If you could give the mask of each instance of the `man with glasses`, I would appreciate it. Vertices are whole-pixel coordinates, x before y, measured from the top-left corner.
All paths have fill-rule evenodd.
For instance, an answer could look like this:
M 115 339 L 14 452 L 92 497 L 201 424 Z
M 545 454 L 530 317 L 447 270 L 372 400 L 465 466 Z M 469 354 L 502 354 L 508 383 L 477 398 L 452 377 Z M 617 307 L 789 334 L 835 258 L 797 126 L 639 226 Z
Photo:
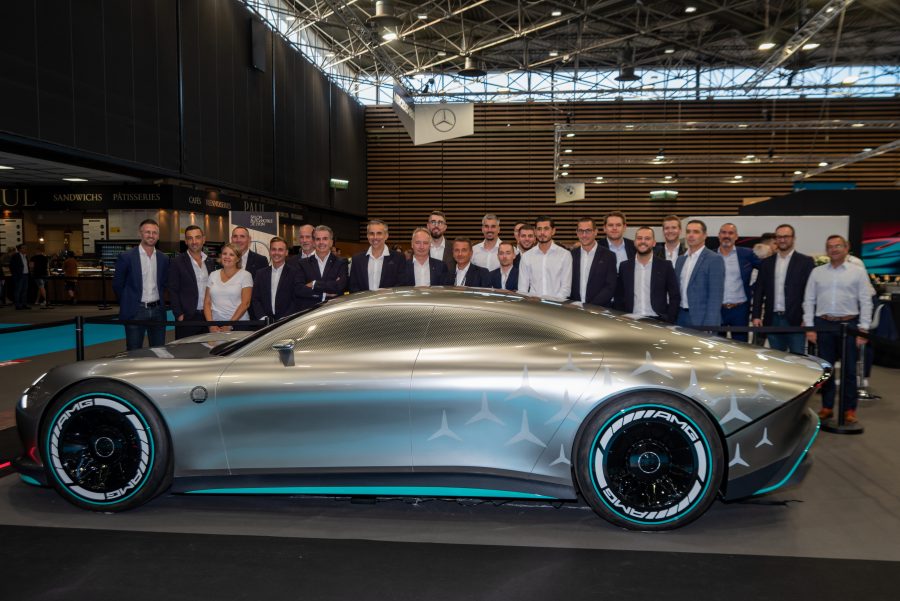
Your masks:
M 612 307 L 612 299 L 615 292 L 617 277 L 617 262 L 615 254 L 597 243 L 596 237 L 598 230 L 592 217 L 583 217 L 578 219 L 576 233 L 581 245 L 571 250 L 572 262 L 572 280 L 569 300 L 605 307 Z
M 797 327 L 803 323 L 803 297 L 808 279 L 815 266 L 812 258 L 795 250 L 795 230 L 790 224 L 783 224 L 776 227 L 775 235 L 778 251 L 775 255 L 769 256 L 760 263 L 757 280 L 755 286 L 752 310 L 752 324 L 756 327 L 764 326 L 781 327 Z M 805 338 L 803 333 L 791 333 L 779 334 L 766 334 L 771 348 L 798 354 L 804 354 Z
M 803 307 L 804 313 L 803 323 L 807 326 L 814 325 L 817 329 L 830 328 L 842 324 L 866 333 L 871 323 L 873 305 L 871 288 L 866 270 L 848 262 L 849 245 L 846 239 L 839 235 L 832 235 L 826 239 L 826 251 L 830 262 L 813 269 L 806 284 Z M 843 403 L 845 423 L 852 424 L 857 422 L 857 346 L 865 344 L 866 339 L 860 336 L 848 337 L 846 347 L 840 352 L 841 335 L 839 331 L 811 331 L 806 333 L 807 340 L 818 345 L 817 355 L 832 364 L 841 356 L 844 391 Z M 829 378 L 822 387 L 822 408 L 819 412 L 819 419 L 824 420 L 831 418 L 834 412 L 835 388 L 834 378 Z
M 456 264 L 453 255 L 452 244 L 447 244 L 445 234 L 447 227 L 446 215 L 441 210 L 435 210 L 431 212 L 427 226 L 431 236 L 430 257 L 443 261 L 447 267 L 448 271 L 454 269 Z

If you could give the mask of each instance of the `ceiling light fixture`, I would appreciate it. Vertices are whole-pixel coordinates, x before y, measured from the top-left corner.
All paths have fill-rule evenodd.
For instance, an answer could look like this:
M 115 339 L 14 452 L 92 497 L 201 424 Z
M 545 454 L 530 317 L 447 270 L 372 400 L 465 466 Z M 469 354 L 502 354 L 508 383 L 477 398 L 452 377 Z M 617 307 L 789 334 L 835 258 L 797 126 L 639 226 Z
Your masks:
M 554 10 L 551 12 L 551 16 L 554 17 L 558 17 L 562 15 L 562 11 L 558 10 Z
M 14 170 L 14 167 L 4 165 L 0 165 L 0 170 Z
M 74 182 L 87 182 L 88 180 L 83 178 L 75 177 L 69 177 L 65 178 L 62 178 L 63 181 Z
M 690 6 L 686 6 L 684 12 L 689 14 L 693 13 L 697 11 L 697 8 L 694 6 L 688 5 Z
M 665 54 L 673 54 L 675 51 L 675 49 L 670 47 L 668 49 L 667 47 L 664 51 Z
M 423 13 L 424 14 L 418 14 L 417 17 L 420 20 L 426 20 L 428 19 L 428 15 Z
M 571 133 L 567 133 L 566 136 L 567 138 L 571 138 L 575 137 L 575 134 L 570 132 Z
M 863 148 L 862 152 L 869 152 L 873 150 L 873 148 L 871 147 L 870 147 Z
M 566 171 L 563 171 L 560 175 L 564 177 L 569 175 L 570 174 Z
M 564 152 L 567 153 L 571 153 L 573 152 L 572 149 L 565 149 Z
M 483 77 L 487 75 L 486 71 L 480 67 L 476 58 L 468 55 L 465 59 L 465 64 L 464 69 L 460 70 L 457 74 L 463 77 L 469 77 L 474 78 Z
M 562 166 L 563 168 L 567 168 L 570 167 L 570 164 L 563 164 Z
M 555 50 L 551 50 L 553 51 L 549 51 L 549 56 L 552 57 L 557 57 L 559 53 Z
M 820 162 L 818 164 L 819 167 L 825 167 L 829 165 L 829 163 L 824 161 Z
M 442 56 L 440 57 L 447 56 L 447 52 L 445 51 L 438 51 L 437 54 L 437 56 Z
M 395 28 L 401 25 L 401 19 L 395 15 L 393 3 L 389 0 L 376 0 L 375 5 L 375 15 L 368 20 L 369 24 L 380 27 L 389 28 Z
M 821 45 L 818 43 L 817 43 L 812 42 L 804 44 L 801 48 L 803 50 L 808 51 L 813 50 L 819 47 Z
M 625 82 L 636 81 L 640 80 L 640 76 L 635 73 L 635 66 L 622 66 L 619 74 L 615 78 L 616 81 Z
M 743 179 L 743 176 L 741 175 L 735 175 L 734 178 L 735 180 L 739 180 Z
M 758 49 L 762 51 L 765 51 L 770 50 L 776 46 L 776 44 L 772 42 L 764 42 L 759 44 Z
M 802 175 L 803 173 L 804 172 L 800 170 L 796 170 L 792 173 L 794 173 L 794 175 Z
M 859 79 L 859 76 L 855 75 L 851 75 L 846 77 L 840 82 L 844 85 L 852 85 L 856 83 Z
M 852 123 L 851 127 L 858 128 L 864 127 L 866 125 L 863 123 L 856 122 L 858 123 Z
M 386 28 L 382 34 L 382 39 L 388 42 L 396 40 L 399 37 L 397 31 L 391 28 Z

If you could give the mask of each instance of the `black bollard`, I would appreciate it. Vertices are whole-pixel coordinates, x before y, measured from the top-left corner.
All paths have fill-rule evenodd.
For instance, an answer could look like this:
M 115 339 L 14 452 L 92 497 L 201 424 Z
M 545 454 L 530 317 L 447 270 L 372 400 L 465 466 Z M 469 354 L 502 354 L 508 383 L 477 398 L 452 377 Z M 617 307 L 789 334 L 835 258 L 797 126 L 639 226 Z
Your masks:
M 78 314 L 75 318 L 75 333 L 76 355 L 76 361 L 83 361 L 85 348 L 84 341 L 84 317 Z

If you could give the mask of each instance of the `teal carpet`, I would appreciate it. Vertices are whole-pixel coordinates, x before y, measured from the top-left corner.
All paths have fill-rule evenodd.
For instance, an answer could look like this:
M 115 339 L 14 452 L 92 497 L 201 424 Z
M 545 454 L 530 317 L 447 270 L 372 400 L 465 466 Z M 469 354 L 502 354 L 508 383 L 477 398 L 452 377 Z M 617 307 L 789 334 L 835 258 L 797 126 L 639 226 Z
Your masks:
M 4 323 L 0 325 L 0 361 L 19 359 L 50 353 L 75 349 L 75 324 L 8 334 L 3 334 L 1 329 L 27 325 L 23 324 Z M 125 351 L 123 326 L 116 324 L 95 324 L 87 323 L 85 327 L 85 347 L 119 340 L 123 342 L 121 350 Z M 168 312 L 166 320 L 173 320 L 172 312 Z M 168 326 L 167 330 L 174 329 Z

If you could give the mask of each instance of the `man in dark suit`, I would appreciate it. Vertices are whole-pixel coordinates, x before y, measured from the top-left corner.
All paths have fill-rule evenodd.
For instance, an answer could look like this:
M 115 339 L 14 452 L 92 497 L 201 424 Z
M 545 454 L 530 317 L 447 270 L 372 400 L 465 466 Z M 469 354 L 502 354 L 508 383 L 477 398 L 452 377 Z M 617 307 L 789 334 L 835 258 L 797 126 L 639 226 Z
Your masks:
M 598 231 L 593 219 L 589 217 L 578 218 L 576 233 L 581 245 L 571 250 L 572 260 L 572 283 L 569 299 L 592 305 L 611 307 L 617 279 L 617 262 L 615 254 L 597 242 L 596 238 Z
M 348 264 L 347 259 L 336 256 L 333 252 L 334 236 L 333 231 L 329 226 L 319 225 L 314 228 L 314 254 L 300 262 L 303 273 L 303 284 L 299 289 L 299 311 L 336 297 L 342 296 L 347 289 L 349 281 Z
M 251 276 L 254 276 L 257 270 L 268 267 L 269 263 L 265 257 L 251 250 L 250 247 L 252 240 L 248 229 L 243 226 L 236 226 L 233 230 L 231 236 L 231 242 L 237 246 L 241 253 L 242 268 L 249 272 Z M 256 319 L 251 310 L 251 317 Z
M 681 219 L 676 215 L 668 215 L 663 219 L 662 226 L 662 231 L 664 240 L 656 244 L 655 253 L 659 256 L 671 262 L 674 268 L 677 258 L 685 253 L 687 249 L 685 244 L 681 238 L 682 227 L 681 226 Z
M 27 296 L 30 273 L 28 259 L 26 253 L 26 246 L 24 243 L 16 246 L 16 252 L 11 256 L 9 264 L 13 291 L 13 301 L 17 310 L 22 310 L 31 308 L 27 304 Z
M 752 294 L 750 282 L 753 270 L 759 265 L 760 260 L 751 249 L 737 246 L 738 232 L 734 223 L 725 223 L 720 228 L 718 253 L 723 259 L 725 266 L 725 275 L 721 321 L 722 325 L 747 327 L 750 319 L 750 302 L 752 298 Z M 748 341 L 748 334 L 744 332 L 731 332 L 731 338 L 743 342 Z
M 428 228 L 431 238 L 430 257 L 443 261 L 448 271 L 453 269 L 455 265 L 452 249 L 452 243 L 448 243 L 445 234 L 448 226 L 445 214 L 441 211 L 435 210 L 430 213 L 428 224 Z
M 416 228 L 413 233 L 411 239 L 413 258 L 405 261 L 400 285 L 426 287 L 443 285 L 446 279 L 448 271 L 446 266 L 442 260 L 430 256 L 431 244 L 431 237 L 429 231 L 424 228 Z
M 685 228 L 688 252 L 678 258 L 675 269 L 681 297 L 680 309 L 675 323 L 684 327 L 717 326 L 721 324 L 721 312 L 724 287 L 725 266 L 722 257 L 705 246 L 707 231 L 705 223 L 699 220 L 690 220 Z
M 456 263 L 454 270 L 447 274 L 446 285 L 468 287 L 482 287 L 489 288 L 491 284 L 490 274 L 487 270 L 471 263 L 473 248 L 470 238 L 456 238 L 453 242 L 453 252 Z
M 635 233 L 636 259 L 624 261 L 619 269 L 617 289 L 615 296 L 617 309 L 646 317 L 654 317 L 674 324 L 677 317 L 680 303 L 680 292 L 674 268 L 671 262 L 658 256 L 654 256 L 655 240 L 653 230 L 648 227 L 640 227 Z
M 795 233 L 792 225 L 784 224 L 775 229 L 775 237 L 779 252 L 761 261 L 754 292 L 752 310 L 753 326 L 795 327 L 803 325 L 803 304 L 805 288 L 810 275 L 815 266 L 812 258 L 794 250 Z M 771 348 L 803 355 L 805 348 L 805 338 L 803 332 L 790 334 L 768 334 L 767 338 Z
M 171 259 L 168 279 L 169 301 L 176 321 L 204 321 L 203 306 L 209 273 L 216 269 L 214 261 L 203 252 L 205 237 L 203 230 L 199 226 L 191 225 L 186 228 L 184 233 L 187 250 Z M 204 333 L 209 330 L 204 326 L 183 326 L 175 325 L 175 339 Z
M 604 230 L 605 238 L 600 240 L 599 244 L 605 247 L 616 255 L 617 267 L 625 260 L 633 259 L 635 254 L 635 247 L 633 241 L 624 236 L 627 225 L 625 214 L 620 211 L 613 211 L 606 215 L 604 223 Z
M 286 262 L 288 250 L 286 240 L 276 236 L 271 239 L 269 245 L 269 250 L 271 265 L 255 272 L 251 303 L 255 319 L 261 319 L 268 318 L 275 321 L 280 320 L 298 311 L 298 299 L 297 288 L 303 284 L 303 275 L 300 269 Z
M 351 262 L 349 287 L 351 293 L 363 291 L 394 287 L 400 285 L 405 257 L 402 253 L 391 253 L 386 244 L 389 234 L 387 225 L 383 220 L 372 219 L 367 226 L 367 236 L 370 246 L 368 250 L 354 255 Z
M 518 287 L 518 276 L 519 268 L 516 260 L 515 250 L 512 244 L 507 242 L 500 242 L 498 249 L 498 258 L 500 267 L 490 272 L 491 283 L 491 287 L 495 289 L 517 291 Z
M 155 247 L 159 237 L 159 226 L 155 220 L 147 219 L 140 223 L 139 231 L 141 242 L 138 246 L 120 254 L 117 258 L 113 283 L 113 288 L 119 300 L 120 307 L 119 320 L 154 321 L 164 322 L 166 318 L 164 296 L 168 283 L 169 258 Z M 151 347 L 163 346 L 165 342 L 165 326 L 125 325 L 127 351 L 134 350 L 143 347 L 145 331 Z

